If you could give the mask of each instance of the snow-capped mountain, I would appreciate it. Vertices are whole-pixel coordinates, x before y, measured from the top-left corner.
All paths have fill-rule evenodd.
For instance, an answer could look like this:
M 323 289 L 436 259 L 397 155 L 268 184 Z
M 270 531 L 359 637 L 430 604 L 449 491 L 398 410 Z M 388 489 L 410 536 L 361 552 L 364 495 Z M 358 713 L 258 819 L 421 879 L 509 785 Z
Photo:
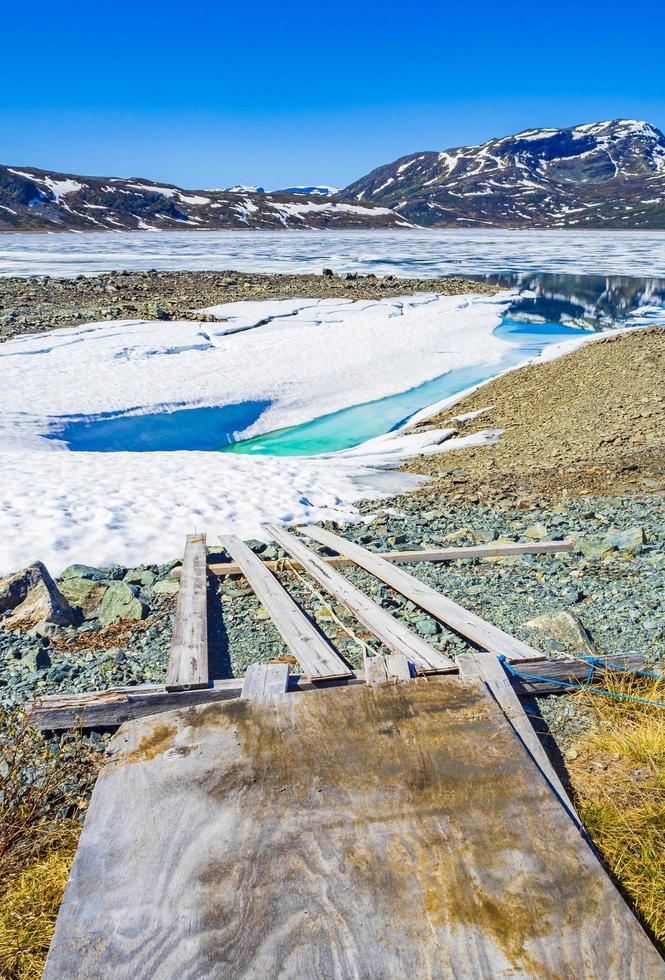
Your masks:
M 478 145 L 433 152 L 416 153 L 379 168 L 339 192 L 341 197 L 364 203 L 380 203 L 397 211 L 410 221 L 423 226 L 471 227 L 532 227 L 665 228 L 665 135 L 645 121 L 615 120 L 559 129 L 533 129 Z
M 303 186 L 297 185 L 276 190 L 272 193 L 281 193 L 313 195 L 320 196 L 331 197 L 339 193 L 339 188 L 326 185 L 315 185 Z
M 152 230 L 248 228 L 260 229 L 281 228 L 373 228 L 409 226 L 406 220 L 384 206 L 323 198 L 320 190 L 266 193 L 258 188 L 238 187 L 231 190 L 189 190 L 140 178 L 133 179 L 88 177 L 52 172 L 34 168 L 0 166 L 0 230 Z

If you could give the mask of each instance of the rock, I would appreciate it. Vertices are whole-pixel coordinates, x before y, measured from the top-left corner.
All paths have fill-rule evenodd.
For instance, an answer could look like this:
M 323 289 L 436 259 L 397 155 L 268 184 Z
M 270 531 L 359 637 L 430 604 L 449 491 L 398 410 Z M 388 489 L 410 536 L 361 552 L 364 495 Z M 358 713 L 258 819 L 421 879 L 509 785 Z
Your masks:
M 566 610 L 562 610 L 554 613 L 542 615 L 528 621 L 524 625 L 532 629 L 539 630 L 550 635 L 564 650 L 585 655 L 596 655 L 598 651 L 596 646 L 578 617 Z
M 579 551 L 587 558 L 591 560 L 596 560 L 601 558 L 606 555 L 610 551 L 615 550 L 616 546 L 606 540 L 600 541 L 587 540 L 581 542 L 579 546 Z
M 426 636 L 432 636 L 437 635 L 440 631 L 439 624 L 430 619 L 420 619 L 415 624 L 416 631 L 421 635 Z
M 75 578 L 96 581 L 104 580 L 107 576 L 102 570 L 94 567 L 81 564 L 73 564 L 65 569 L 59 578 L 59 581 Z M 61 591 L 64 591 L 61 584 Z
M 244 543 L 252 550 L 256 553 L 259 554 L 263 553 L 266 550 L 267 546 L 265 542 L 262 542 L 256 539 L 249 539 Z
M 614 547 L 619 550 L 638 550 L 645 541 L 645 535 L 642 527 L 633 527 L 622 530 L 616 529 L 610 529 L 605 538 L 605 542 L 609 548 Z
M 2 621 L 2 627 L 6 630 L 18 629 L 27 631 L 41 623 L 53 623 L 63 626 L 74 624 L 78 620 L 79 616 L 59 590 L 43 563 L 37 562 L 0 580 L 0 613 L 11 611 Z
M 178 593 L 180 588 L 180 583 L 174 579 L 166 579 L 156 582 L 152 587 L 152 592 L 159 595 L 174 595 Z
M 143 605 L 129 584 L 125 582 L 115 582 L 108 587 L 102 601 L 99 614 L 99 620 L 104 626 L 119 620 L 139 620 L 143 618 L 145 610 Z
M 322 271 L 322 275 L 325 277 L 333 277 L 334 273 L 332 269 L 328 268 L 324 268 Z
M 60 584 L 60 591 L 72 605 L 79 607 L 86 613 L 92 612 L 96 607 L 100 605 L 110 584 L 108 581 L 101 581 L 94 579 L 80 577 L 71 577 L 63 580 Z
M 51 665 L 51 661 L 47 651 L 43 647 L 36 649 L 31 649 L 22 659 L 22 664 L 28 668 L 32 672 L 48 669 Z
M 541 540 L 548 537 L 548 528 L 542 523 L 536 523 L 526 529 L 524 533 L 526 537 L 532 540 Z
M 52 623 L 40 623 L 31 630 L 31 635 L 51 639 L 57 639 L 62 638 L 68 635 L 65 627 Z

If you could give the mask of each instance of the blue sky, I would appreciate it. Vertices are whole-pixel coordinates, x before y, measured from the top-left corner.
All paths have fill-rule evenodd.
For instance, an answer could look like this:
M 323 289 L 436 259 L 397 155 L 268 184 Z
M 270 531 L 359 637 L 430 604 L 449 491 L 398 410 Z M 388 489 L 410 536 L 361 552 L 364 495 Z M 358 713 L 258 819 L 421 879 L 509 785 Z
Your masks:
M 411 152 L 474 143 L 529 127 L 560 126 L 615 117 L 644 118 L 665 130 L 665 78 L 657 51 L 665 32 L 665 3 L 640 0 L 621 6 L 595 0 L 541 4 L 526 2 L 425 3 L 421 2 L 337 3 L 307 6 L 290 3 L 219 4 L 159 2 L 61 3 L 35 1 L 25 6 L 13 3 L 2 14 L 3 52 L 0 62 L 0 162 L 36 166 L 86 174 L 151 177 L 195 188 L 247 183 L 275 187 L 289 183 L 323 182 L 342 186 L 374 167 Z

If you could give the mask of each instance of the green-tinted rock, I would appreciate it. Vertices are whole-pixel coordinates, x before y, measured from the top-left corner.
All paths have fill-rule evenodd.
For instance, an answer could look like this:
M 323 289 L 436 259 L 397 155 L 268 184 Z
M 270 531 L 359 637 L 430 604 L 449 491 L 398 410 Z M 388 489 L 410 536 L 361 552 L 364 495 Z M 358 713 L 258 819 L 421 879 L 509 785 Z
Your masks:
M 113 582 L 106 591 L 100 607 L 99 618 L 102 624 L 106 625 L 119 620 L 139 620 L 143 618 L 144 612 L 143 604 L 135 595 L 131 587 L 126 582 Z
M 622 530 L 611 529 L 606 536 L 605 540 L 608 545 L 616 548 L 621 551 L 626 550 L 638 550 L 645 541 L 645 535 L 642 527 L 633 527 Z
M 103 571 L 95 567 L 79 564 L 73 564 L 65 569 L 59 579 L 65 580 L 74 578 L 77 579 L 83 579 L 97 581 L 103 580 L 106 576 Z
M 440 630 L 439 625 L 434 621 L 430 619 L 421 619 L 416 622 L 415 626 L 418 633 L 424 636 L 435 636 Z
M 588 655 L 594 655 L 598 652 L 596 646 L 578 617 L 565 610 L 553 613 L 545 614 L 528 621 L 524 625 L 532 629 L 541 631 L 553 639 L 561 650 Z
M 174 595 L 178 593 L 180 588 L 180 585 L 178 581 L 174 579 L 165 579 L 157 582 L 153 585 L 151 591 L 156 594 L 163 595 Z
M 60 591 L 72 605 L 79 607 L 87 614 L 100 605 L 109 586 L 109 582 L 103 582 L 87 578 L 73 578 L 66 579 L 60 583 Z
M 541 540 L 548 537 L 548 528 L 542 523 L 537 523 L 527 528 L 524 533 L 526 537 L 532 540 Z

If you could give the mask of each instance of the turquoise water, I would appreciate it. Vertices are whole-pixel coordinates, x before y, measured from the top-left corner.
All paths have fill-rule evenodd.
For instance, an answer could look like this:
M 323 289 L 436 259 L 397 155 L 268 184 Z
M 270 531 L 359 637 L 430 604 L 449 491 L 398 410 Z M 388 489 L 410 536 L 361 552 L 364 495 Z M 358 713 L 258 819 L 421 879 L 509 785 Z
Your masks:
M 236 453 L 293 456 L 334 452 L 354 447 L 367 440 L 384 434 L 401 426 L 419 410 L 486 380 L 528 358 L 540 354 L 547 345 L 579 336 L 581 330 L 567 327 L 555 322 L 529 323 L 517 320 L 507 315 L 495 331 L 495 335 L 515 344 L 501 360 L 454 370 L 406 391 L 374 401 L 361 404 L 328 414 L 299 425 L 278 430 L 259 436 L 222 446 L 219 451 Z

